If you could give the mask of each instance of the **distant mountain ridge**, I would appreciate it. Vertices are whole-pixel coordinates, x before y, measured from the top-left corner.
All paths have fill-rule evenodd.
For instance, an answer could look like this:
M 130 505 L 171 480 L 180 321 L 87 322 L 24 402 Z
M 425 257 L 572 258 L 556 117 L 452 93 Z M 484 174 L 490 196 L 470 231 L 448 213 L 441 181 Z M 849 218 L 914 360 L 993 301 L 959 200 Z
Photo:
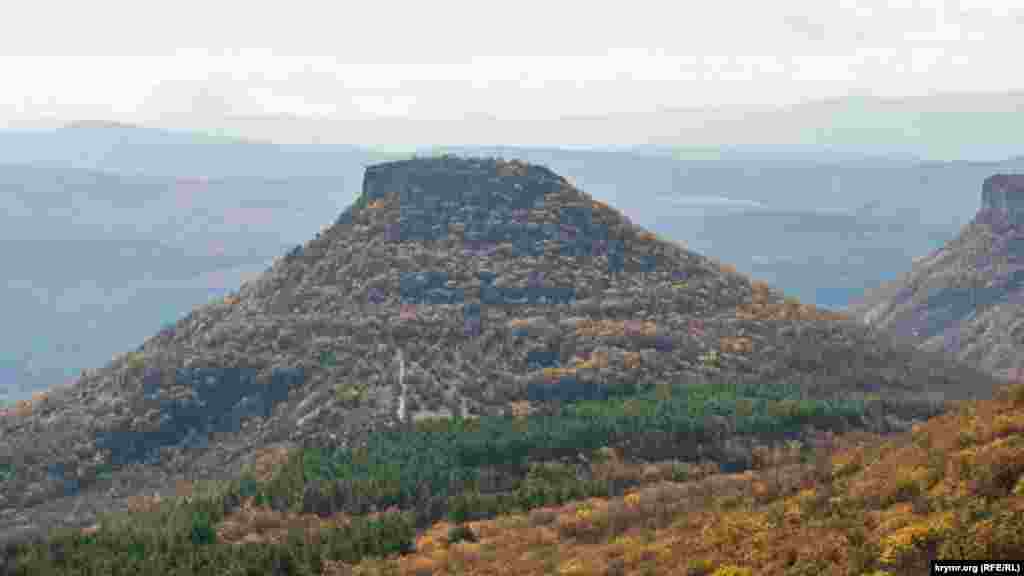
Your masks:
M 28 164 L 169 177 L 246 178 L 288 178 L 300 176 L 308 178 L 340 178 L 350 174 L 350 165 L 361 166 L 384 159 L 385 155 L 350 145 L 283 145 L 200 131 L 182 131 L 103 122 L 77 122 L 55 130 L 21 131 L 0 131 L 0 164 Z
M 739 146 L 796 146 L 829 148 L 837 152 L 867 156 L 918 157 L 925 160 L 998 160 L 1022 153 L 1019 135 L 1024 129 L 1024 91 L 998 93 L 947 93 L 901 98 L 854 96 L 780 106 L 751 106 L 690 108 L 678 107 L 600 115 L 572 115 L 543 119 L 504 119 L 488 116 L 455 116 L 444 118 L 375 117 L 347 120 L 283 115 L 168 120 L 168 125 L 181 129 L 215 126 L 219 130 L 251 138 L 306 144 L 316 142 L 349 143 L 372 145 L 489 147 L 496 145 L 515 145 L 520 147 L 577 146 L 601 147 L 641 146 L 713 148 Z

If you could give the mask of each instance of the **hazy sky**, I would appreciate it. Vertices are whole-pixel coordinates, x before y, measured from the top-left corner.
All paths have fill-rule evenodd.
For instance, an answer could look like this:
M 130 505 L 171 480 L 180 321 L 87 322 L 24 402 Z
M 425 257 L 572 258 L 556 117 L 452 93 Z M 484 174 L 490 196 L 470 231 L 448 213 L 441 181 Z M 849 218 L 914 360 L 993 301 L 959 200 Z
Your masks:
M 420 118 L 450 118 L 483 113 L 505 120 L 713 105 L 771 105 L 846 95 L 905 96 L 944 91 L 1003 91 L 1024 89 L 1019 56 L 1024 53 L 1024 1 L 941 1 L 722 0 L 644 1 L 392 2 L 382 0 L 341 2 L 179 1 L 174 2 L 36 0 L 6 3 L 0 31 L 0 124 L 23 124 L 44 116 L 60 120 L 103 119 L 137 122 L 191 114 L 197 119 L 228 115 L 287 114 L 350 118 L 377 115 L 407 115 Z

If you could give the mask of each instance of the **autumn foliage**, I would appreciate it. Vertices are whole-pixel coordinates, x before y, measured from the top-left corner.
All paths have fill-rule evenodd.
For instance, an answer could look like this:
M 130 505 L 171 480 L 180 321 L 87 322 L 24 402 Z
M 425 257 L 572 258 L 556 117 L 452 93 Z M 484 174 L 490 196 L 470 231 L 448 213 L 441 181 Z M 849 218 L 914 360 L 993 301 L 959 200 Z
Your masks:
M 736 312 L 738 318 L 744 320 L 842 320 L 849 319 L 846 315 L 817 308 L 811 305 L 802 304 L 794 298 L 786 298 L 779 301 L 773 299 L 768 284 L 761 281 L 752 281 L 751 286 L 751 293 L 750 300 L 739 305 Z
M 997 400 L 972 403 L 916 426 L 912 433 L 886 438 L 860 433 L 834 438 L 808 454 L 808 446 L 781 445 L 757 450 L 756 470 L 733 475 L 715 474 L 693 481 L 661 481 L 612 499 L 596 498 L 468 524 L 480 540 L 446 547 L 442 537 L 451 526 L 440 522 L 418 536 L 415 553 L 378 564 L 355 566 L 380 575 L 394 569 L 399 574 L 667 574 L 671 575 L 812 574 L 926 574 L 929 558 L 1024 558 L 1024 414 L 1024 385 L 1017 385 Z
M 714 463 L 650 462 L 628 459 L 620 447 L 605 447 L 591 453 L 590 474 L 601 482 L 624 483 L 628 488 L 605 497 L 571 497 L 573 467 L 563 464 L 535 465 L 519 491 L 523 497 L 536 490 L 548 503 L 478 519 L 447 518 L 414 532 L 409 517 L 394 509 L 358 516 L 336 513 L 326 516 L 274 508 L 262 494 L 250 495 L 231 513 L 208 515 L 197 486 L 182 483 L 175 498 L 139 497 L 130 503 L 132 516 L 119 527 L 112 517 L 75 535 L 61 535 L 63 562 L 83 562 L 90 547 L 131 558 L 143 533 L 171 533 L 180 524 L 185 535 L 167 543 L 175 553 L 147 559 L 167 567 L 183 554 L 205 554 L 212 566 L 266 566 L 268 562 L 292 562 L 290 574 L 507 575 L 576 574 L 580 575 L 659 574 L 687 576 L 848 574 L 877 576 L 926 573 L 929 559 L 1024 558 L 1024 394 L 1024 383 L 1005 389 L 995 400 L 965 402 L 952 411 L 918 424 L 908 433 L 884 437 L 858 431 L 846 434 L 812 433 L 803 440 L 760 445 L 753 450 L 750 470 L 725 474 Z M 258 453 L 248 473 L 271 482 L 294 456 L 282 448 Z M 53 573 L 52 544 L 33 549 L 22 558 L 25 573 Z M 480 494 L 460 500 L 463 504 L 484 503 Z M 209 535 L 217 544 L 197 544 Z M 786 399 L 771 408 L 781 411 Z M 468 507 L 457 515 L 474 514 Z

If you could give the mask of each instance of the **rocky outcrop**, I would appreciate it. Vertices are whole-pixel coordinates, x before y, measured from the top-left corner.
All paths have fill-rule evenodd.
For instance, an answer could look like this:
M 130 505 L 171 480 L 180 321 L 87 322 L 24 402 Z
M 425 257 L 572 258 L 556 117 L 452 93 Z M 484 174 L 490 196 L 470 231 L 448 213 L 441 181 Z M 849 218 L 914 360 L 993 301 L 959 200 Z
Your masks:
M 982 210 L 991 210 L 1003 213 L 1007 219 L 1015 224 L 1024 224 L 1024 175 L 1018 174 L 1013 175 L 999 174 L 988 178 L 983 182 L 982 199 Z
M 914 261 L 910 271 L 896 280 L 868 293 L 862 301 L 850 307 L 849 311 L 865 323 L 926 350 L 942 352 L 956 360 L 1000 376 L 1018 372 L 1024 367 L 1024 223 L 1024 175 L 994 175 L 983 182 L 981 209 L 957 237 L 935 252 Z
M 384 164 L 368 168 L 362 196 L 328 228 L 275 262 L 262 276 L 223 300 L 200 307 L 100 370 L 89 372 L 70 388 L 55 390 L 0 416 L 0 529 L 55 521 L 45 510 L 89 510 L 123 506 L 124 498 L 142 490 L 172 490 L 177 478 L 229 477 L 255 452 L 273 446 L 353 445 L 365 432 L 432 415 L 461 414 L 468 417 L 508 413 L 517 406 L 603 397 L 611 390 L 664 381 L 743 380 L 778 381 L 896 396 L 936 393 L 945 398 L 986 393 L 984 378 L 912 350 L 895 347 L 841 316 L 805 306 L 723 265 L 652 234 L 543 167 L 499 160 L 445 157 Z

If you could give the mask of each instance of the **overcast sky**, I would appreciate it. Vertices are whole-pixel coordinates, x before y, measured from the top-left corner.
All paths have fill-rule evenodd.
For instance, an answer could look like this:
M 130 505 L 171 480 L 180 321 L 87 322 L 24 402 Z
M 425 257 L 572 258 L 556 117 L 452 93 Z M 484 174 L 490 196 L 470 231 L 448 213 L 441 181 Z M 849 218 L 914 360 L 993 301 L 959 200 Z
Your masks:
M 1004 91 L 1024 89 L 1020 65 L 1024 47 L 1024 3 L 1019 0 L 939 1 L 730 0 L 642 1 L 393 2 L 383 0 L 342 2 L 179 0 L 172 2 L 37 0 L 6 3 L 0 30 L 0 124 L 23 124 L 43 117 L 60 120 L 99 119 L 139 122 L 191 113 L 197 119 L 229 115 L 289 114 L 344 119 L 377 115 L 406 115 L 417 118 L 455 118 L 468 113 L 518 119 L 716 105 L 776 105 L 852 94 L 897 97 L 948 91 Z

